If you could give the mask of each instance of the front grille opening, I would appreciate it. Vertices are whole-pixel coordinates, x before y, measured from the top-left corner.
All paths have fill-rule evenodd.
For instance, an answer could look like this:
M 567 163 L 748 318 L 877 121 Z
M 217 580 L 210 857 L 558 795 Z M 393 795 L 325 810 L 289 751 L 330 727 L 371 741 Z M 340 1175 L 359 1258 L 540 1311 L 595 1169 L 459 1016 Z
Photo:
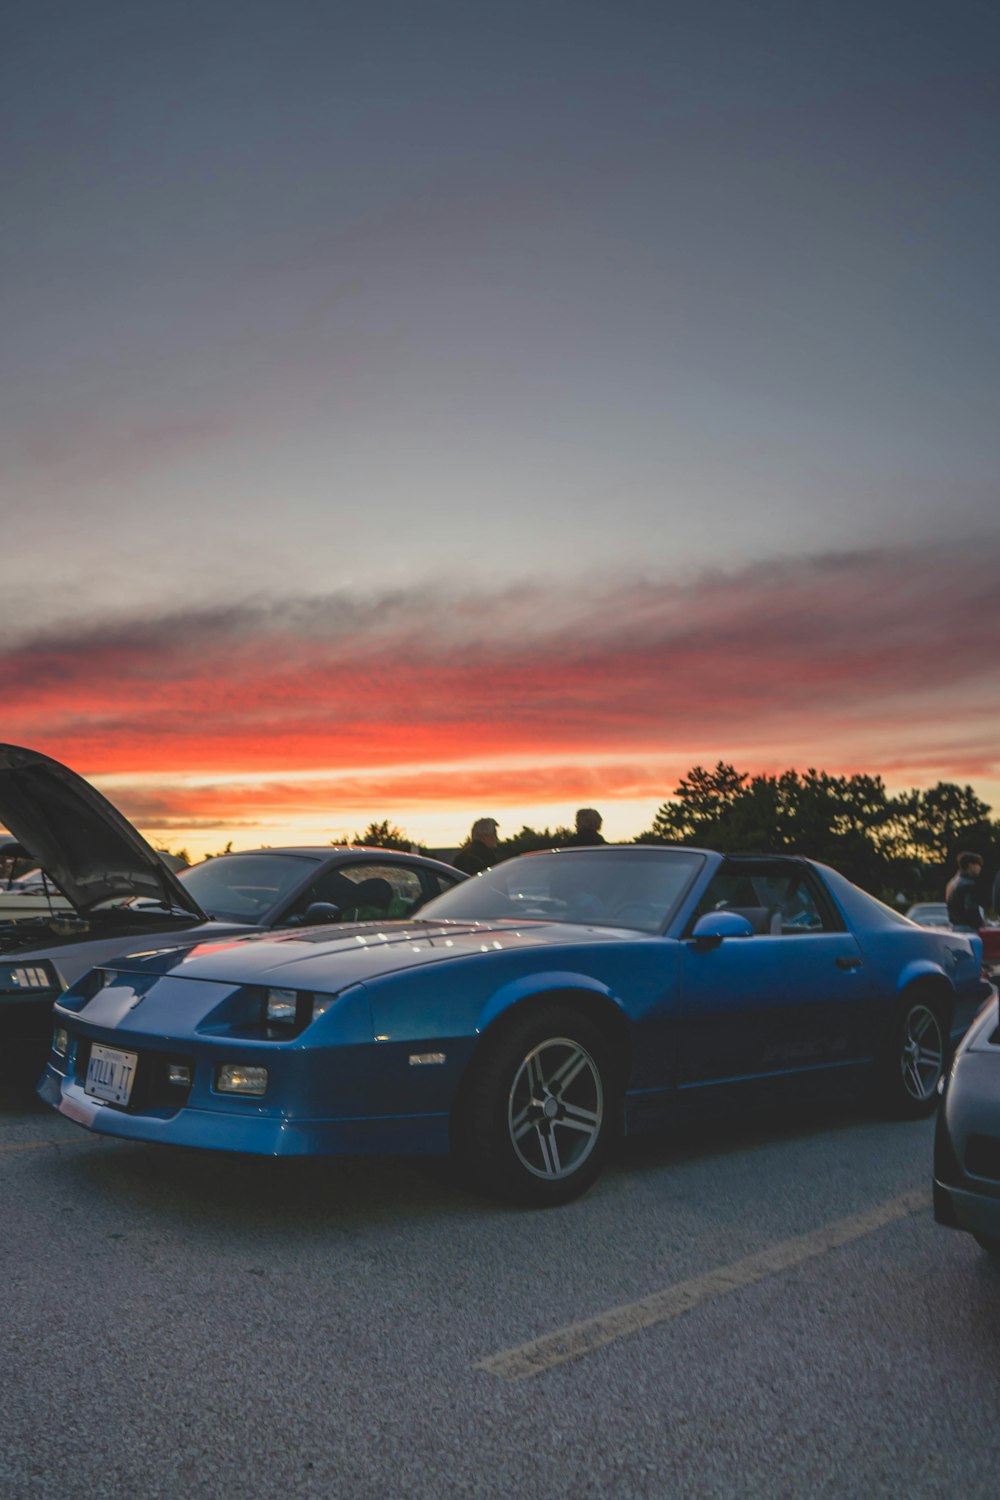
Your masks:
M 193 1079 L 194 1061 L 192 1057 L 158 1053 L 140 1053 L 137 1068 L 135 1081 L 127 1110 L 130 1113 L 146 1113 L 156 1110 L 179 1109 L 186 1103 L 191 1091 L 190 1086 L 171 1083 L 168 1079 L 168 1064 L 181 1063 L 188 1065 Z

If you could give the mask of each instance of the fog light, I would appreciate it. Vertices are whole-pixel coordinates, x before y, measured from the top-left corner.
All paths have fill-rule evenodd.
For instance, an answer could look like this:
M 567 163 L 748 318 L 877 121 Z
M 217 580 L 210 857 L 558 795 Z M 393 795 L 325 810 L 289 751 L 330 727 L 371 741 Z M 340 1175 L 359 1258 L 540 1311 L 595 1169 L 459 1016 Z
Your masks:
M 217 1091 L 244 1095 L 261 1096 L 265 1094 L 268 1080 L 268 1070 L 263 1067 L 238 1065 L 221 1065 L 218 1070 L 216 1085 Z
M 53 1050 L 60 1056 L 64 1057 L 68 1054 L 69 1040 L 69 1035 L 67 1030 L 62 1027 L 58 1027 L 53 1030 L 52 1044 Z
M 267 994 L 267 1021 L 294 1024 L 296 1017 L 298 998 L 297 991 L 289 989 L 268 989 Z
M 170 1084 L 185 1087 L 190 1087 L 192 1082 L 192 1070 L 189 1064 L 183 1063 L 169 1063 L 167 1069 L 167 1079 Z

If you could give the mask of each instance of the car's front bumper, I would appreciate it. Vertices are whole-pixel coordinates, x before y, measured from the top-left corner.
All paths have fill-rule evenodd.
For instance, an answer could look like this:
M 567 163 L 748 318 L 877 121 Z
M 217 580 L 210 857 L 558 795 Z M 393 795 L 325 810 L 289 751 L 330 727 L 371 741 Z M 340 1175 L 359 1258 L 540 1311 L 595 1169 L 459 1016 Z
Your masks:
M 132 1112 L 117 1108 L 90 1097 L 77 1081 L 68 1079 L 49 1063 L 38 1087 L 39 1096 L 71 1121 L 97 1133 L 127 1139 L 179 1146 L 271 1156 L 295 1156 L 337 1154 L 443 1154 L 449 1149 L 448 1114 L 436 1114 L 314 1119 L 289 1117 L 269 1109 L 267 1116 L 253 1114 L 243 1099 L 235 1100 L 232 1111 L 220 1104 L 207 1110 L 187 1104 L 173 1111 Z

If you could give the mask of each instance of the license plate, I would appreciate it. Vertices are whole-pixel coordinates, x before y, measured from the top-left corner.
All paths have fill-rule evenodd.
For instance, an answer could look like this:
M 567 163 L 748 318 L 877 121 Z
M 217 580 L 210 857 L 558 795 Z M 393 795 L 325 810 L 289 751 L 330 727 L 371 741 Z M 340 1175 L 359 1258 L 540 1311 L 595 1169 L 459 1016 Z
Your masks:
M 138 1057 L 136 1053 L 114 1049 L 96 1043 L 92 1047 L 84 1088 L 87 1094 L 105 1101 L 120 1104 L 127 1104 L 131 1093 Z

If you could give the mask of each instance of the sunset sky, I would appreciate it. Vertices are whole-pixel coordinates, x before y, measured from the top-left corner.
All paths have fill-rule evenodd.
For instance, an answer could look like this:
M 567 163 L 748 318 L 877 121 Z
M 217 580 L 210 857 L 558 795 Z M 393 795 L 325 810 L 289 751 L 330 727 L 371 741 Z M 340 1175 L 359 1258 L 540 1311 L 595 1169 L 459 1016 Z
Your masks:
M 992 3 L 720 3 L 233 0 L 36 0 L 12 7 L 0 59 L 3 530 L 0 534 L 0 739 L 47 751 L 95 781 L 152 839 L 192 851 L 339 837 L 387 815 L 423 843 L 455 846 L 482 813 L 516 828 L 567 823 L 582 802 L 602 807 L 610 837 L 638 834 L 690 765 L 726 759 L 747 770 L 879 771 L 892 788 L 967 781 L 1000 811 L 1000 207 L 1000 13 Z

